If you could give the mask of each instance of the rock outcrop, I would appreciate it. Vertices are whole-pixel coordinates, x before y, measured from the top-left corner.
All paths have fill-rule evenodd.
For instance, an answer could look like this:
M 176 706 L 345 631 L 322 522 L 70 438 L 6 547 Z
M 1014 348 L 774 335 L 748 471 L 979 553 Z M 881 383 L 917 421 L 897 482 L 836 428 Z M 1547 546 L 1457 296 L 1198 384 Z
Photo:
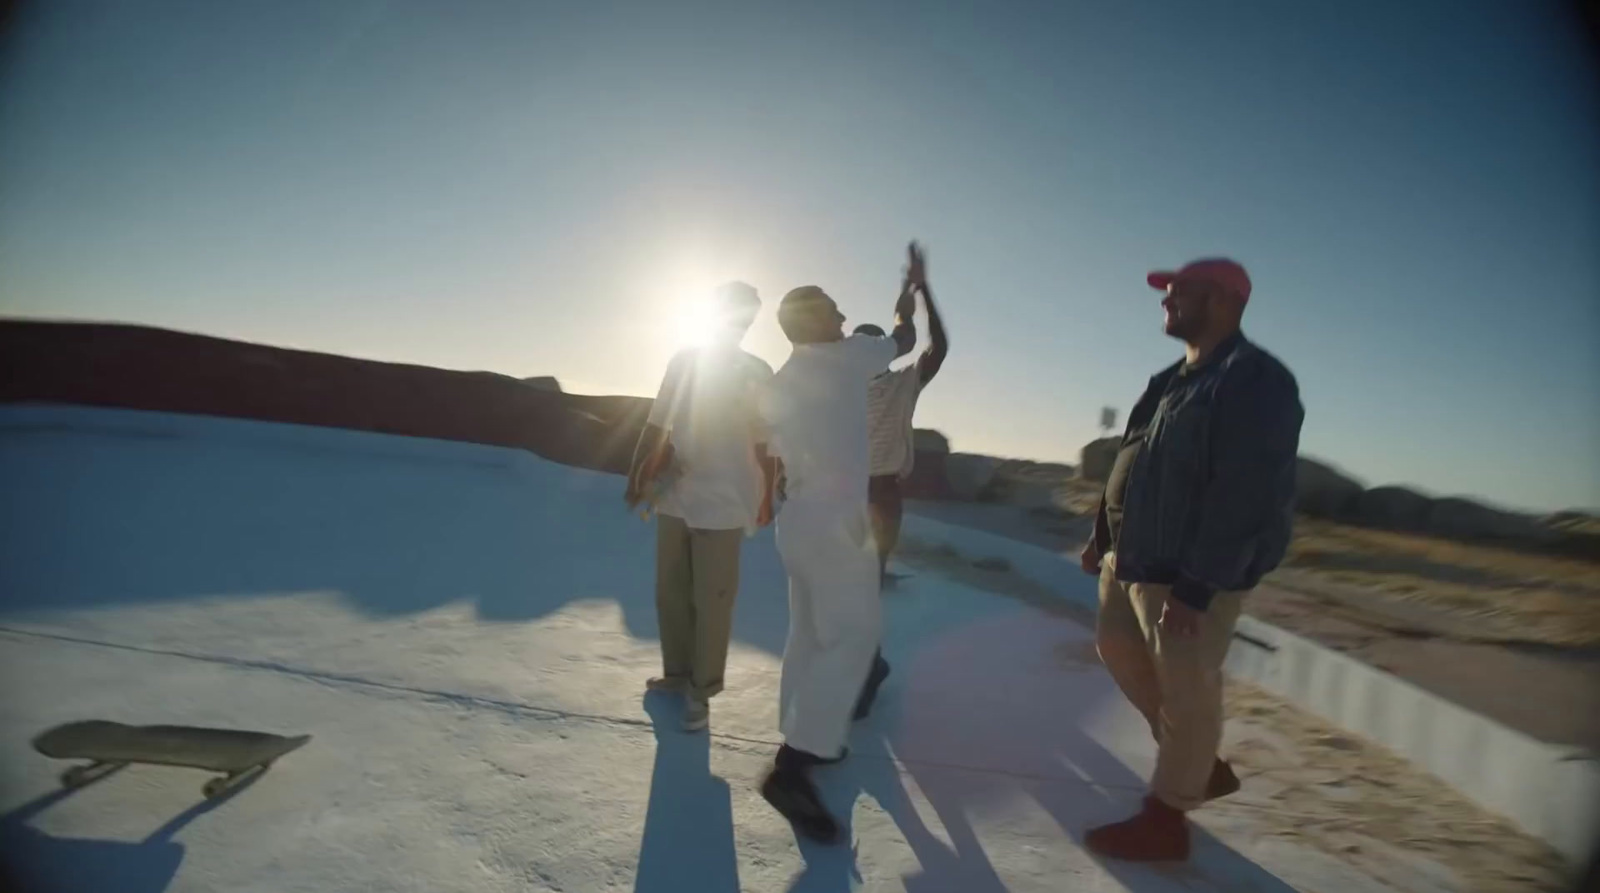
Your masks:
M 253 419 L 517 447 L 556 462 L 615 473 L 625 472 L 652 402 L 647 397 L 566 395 L 553 377 L 519 379 L 487 372 L 460 372 L 283 349 L 137 326 L 0 320 L 0 403 L 63 403 Z M 1544 550 L 1600 561 L 1600 521 L 1577 511 L 1545 518 L 1506 511 L 1461 498 L 1435 499 L 1405 487 L 1366 488 L 1325 463 L 1302 457 L 1297 486 L 1298 507 L 1305 514 L 1353 524 Z M 916 431 L 916 462 L 905 492 L 910 498 L 974 500 L 996 498 L 1042 504 L 1059 502 L 1066 466 L 1010 462 L 983 455 L 950 453 L 948 440 L 933 430 Z M 1104 482 L 1115 459 L 1119 438 L 1103 438 L 1083 447 L 1078 473 L 1081 479 Z
M 1545 525 L 1537 517 L 1498 509 L 1465 499 L 1452 497 L 1433 500 L 1426 527 L 1427 533 L 1448 538 L 1525 543 L 1555 544 L 1563 537 L 1558 529 Z
M 1121 437 L 1108 437 L 1094 440 L 1084 446 L 1080 451 L 1078 475 L 1087 480 L 1105 482 L 1109 476 L 1120 448 Z
M 1296 502 L 1298 510 L 1310 516 L 1335 520 L 1346 519 L 1354 515 L 1364 488 L 1362 484 L 1331 466 L 1318 460 L 1302 456 L 1298 461 L 1296 480 Z
M 1425 530 L 1432 507 L 1432 499 L 1412 489 L 1396 486 L 1385 486 L 1363 491 L 1356 502 L 1355 515 L 1348 519 L 1361 525 L 1393 530 L 1413 532 Z
M 919 455 L 928 453 L 941 454 L 949 454 L 951 450 L 949 439 L 939 431 L 931 429 L 914 429 L 913 436 L 914 448 Z
M 518 447 L 566 465 L 624 473 L 652 401 L 643 398 L 570 395 L 530 386 L 522 380 L 487 372 L 460 372 L 277 348 L 139 326 L 13 321 L 0 321 L 0 402 L 51 402 L 252 419 Z
M 945 460 L 946 478 L 949 484 L 951 497 L 963 501 L 978 501 L 984 497 L 1000 465 L 1000 460 L 993 457 L 975 454 L 951 453 Z

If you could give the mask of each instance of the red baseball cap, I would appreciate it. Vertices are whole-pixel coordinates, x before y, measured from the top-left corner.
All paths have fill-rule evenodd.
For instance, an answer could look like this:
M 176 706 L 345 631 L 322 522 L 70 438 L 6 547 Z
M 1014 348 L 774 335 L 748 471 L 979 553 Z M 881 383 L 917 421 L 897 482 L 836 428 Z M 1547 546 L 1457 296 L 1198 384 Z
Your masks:
M 1147 281 L 1151 287 L 1164 292 L 1174 283 L 1185 281 L 1196 281 L 1212 283 L 1236 293 L 1246 300 L 1250 297 L 1252 284 L 1249 276 L 1242 265 L 1230 259 L 1222 258 L 1209 258 L 1192 261 L 1176 271 L 1159 271 L 1148 274 Z

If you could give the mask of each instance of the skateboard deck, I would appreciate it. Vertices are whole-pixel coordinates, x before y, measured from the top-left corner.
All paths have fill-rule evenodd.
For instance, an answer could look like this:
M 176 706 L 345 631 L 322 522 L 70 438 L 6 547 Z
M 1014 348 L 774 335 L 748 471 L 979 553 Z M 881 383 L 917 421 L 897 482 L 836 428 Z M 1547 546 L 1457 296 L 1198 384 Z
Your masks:
M 61 774 L 62 785 L 76 788 L 134 763 L 194 768 L 223 774 L 208 781 L 202 789 L 207 797 L 215 797 L 262 773 L 278 758 L 306 744 L 311 735 L 290 737 L 262 732 L 179 726 L 131 726 L 109 721 L 93 720 L 65 724 L 48 730 L 34 739 L 33 746 L 41 754 L 56 759 L 88 760 L 87 764 L 70 768 Z

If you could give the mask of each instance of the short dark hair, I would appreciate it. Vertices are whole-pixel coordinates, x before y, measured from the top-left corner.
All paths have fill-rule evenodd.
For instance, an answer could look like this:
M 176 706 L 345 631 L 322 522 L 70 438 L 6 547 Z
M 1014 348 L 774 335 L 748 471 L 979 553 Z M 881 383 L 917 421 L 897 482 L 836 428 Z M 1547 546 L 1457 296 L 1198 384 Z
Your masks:
M 820 287 L 813 285 L 807 285 L 790 290 L 779 303 L 778 316 L 780 326 L 791 342 L 801 343 L 797 336 L 803 337 L 805 320 L 814 313 L 826 301 L 832 301 Z

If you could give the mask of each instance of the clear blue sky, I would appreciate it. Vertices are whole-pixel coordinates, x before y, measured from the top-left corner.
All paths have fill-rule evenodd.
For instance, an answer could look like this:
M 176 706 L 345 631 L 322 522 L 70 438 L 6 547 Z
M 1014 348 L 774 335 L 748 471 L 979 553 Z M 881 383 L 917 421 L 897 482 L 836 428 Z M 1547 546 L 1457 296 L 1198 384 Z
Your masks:
M 951 434 L 957 449 L 1067 460 L 1094 434 L 1101 404 L 1128 409 L 1150 374 L 1176 356 L 1144 272 L 1211 252 L 1238 256 L 1257 280 L 1246 330 L 1297 371 L 1308 412 L 1302 446 L 1373 483 L 1399 482 L 1526 507 L 1600 506 L 1600 143 L 1596 67 L 1570 6 L 1556 2 L 1056 2 L 1032 4 L 668 3 L 57 0 L 24 12 L 0 68 L 0 313 L 130 321 L 375 358 L 561 378 L 570 390 L 652 393 L 696 290 L 729 276 L 751 280 L 771 302 L 795 284 L 823 284 L 855 321 L 887 321 L 906 238 L 923 238 L 952 335 L 953 354 L 918 418 Z M 776 366 L 788 351 L 769 312 L 748 343 Z

